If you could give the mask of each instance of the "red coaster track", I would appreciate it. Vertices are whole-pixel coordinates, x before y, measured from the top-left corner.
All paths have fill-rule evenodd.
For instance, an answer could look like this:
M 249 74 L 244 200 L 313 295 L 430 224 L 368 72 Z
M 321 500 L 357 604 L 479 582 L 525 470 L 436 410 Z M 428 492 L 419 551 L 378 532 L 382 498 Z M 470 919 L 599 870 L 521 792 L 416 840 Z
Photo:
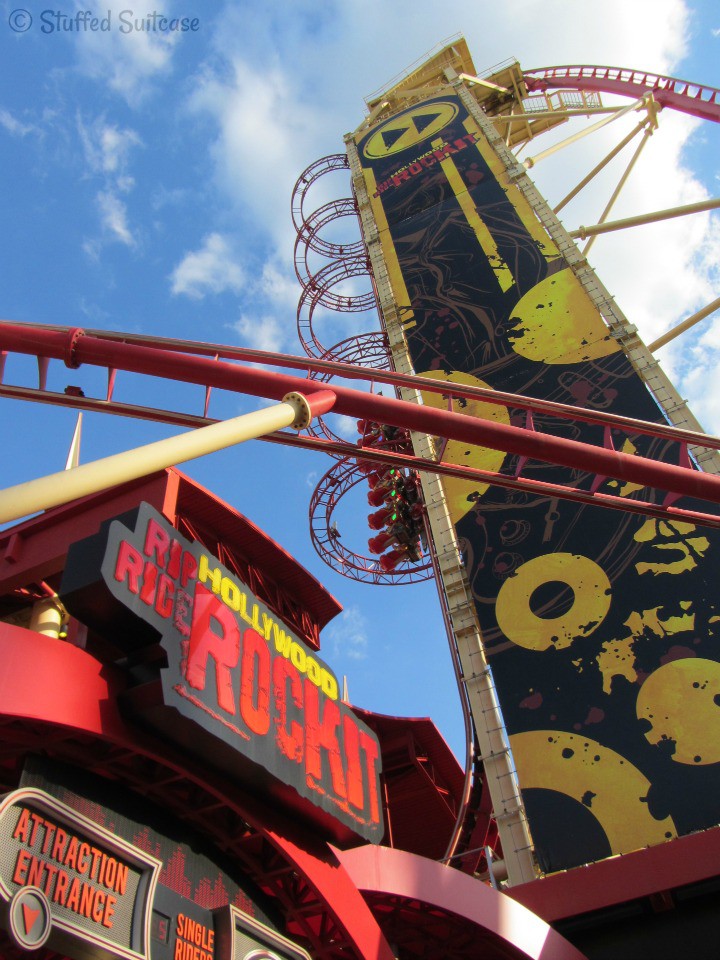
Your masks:
M 716 122 L 720 122 L 720 90 L 709 86 L 703 86 L 676 78 L 633 69 L 607 66 L 575 65 L 535 68 L 523 71 L 523 77 L 529 92 L 543 92 L 550 89 L 573 89 L 617 94 L 638 99 L 649 92 L 653 94 L 655 101 L 665 107 L 669 107 L 699 118 Z

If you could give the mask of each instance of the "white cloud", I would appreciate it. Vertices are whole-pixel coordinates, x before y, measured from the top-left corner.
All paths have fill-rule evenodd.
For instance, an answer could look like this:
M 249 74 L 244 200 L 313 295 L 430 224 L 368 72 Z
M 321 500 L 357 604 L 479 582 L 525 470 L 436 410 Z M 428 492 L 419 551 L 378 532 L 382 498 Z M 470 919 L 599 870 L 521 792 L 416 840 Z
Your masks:
M 88 123 L 78 114 L 76 124 L 88 170 L 88 176 L 102 181 L 103 187 L 96 194 L 95 201 L 100 217 L 102 237 L 86 240 L 82 249 L 94 260 L 98 260 L 104 242 L 119 242 L 131 249 L 138 244 L 129 224 L 127 206 L 119 194 L 129 194 L 135 186 L 135 179 L 126 172 L 132 150 L 143 145 L 136 131 L 109 123 L 101 116 Z
M 37 127 L 23 123 L 13 116 L 10 112 L 5 109 L 0 108 L 0 126 L 13 136 L 23 137 L 32 132 L 36 132 Z
M 222 191 L 242 210 L 242 215 L 255 218 L 257 229 L 273 240 L 279 248 L 289 251 L 294 239 L 290 216 L 290 199 L 292 188 L 299 173 L 298 159 L 316 134 L 317 113 L 298 100 L 289 76 L 279 68 L 267 69 L 261 75 L 240 58 L 234 58 L 229 66 L 230 76 L 208 72 L 201 77 L 190 102 L 193 111 L 213 116 L 218 126 L 218 134 L 211 151 L 217 183 Z
M 688 12 L 682 0 L 636 0 L 631 4 L 618 0 L 607 0 L 602 4 L 583 4 L 582 18 L 577 17 L 577 4 L 569 4 L 564 0 L 524 0 L 515 3 L 512 18 L 504 10 L 500 15 L 504 22 L 503 48 L 516 50 L 525 68 L 567 63 L 616 65 L 664 73 L 669 72 L 687 50 Z M 523 25 L 523 36 L 518 38 L 519 43 L 511 44 L 509 34 L 516 29 L 518 15 Z M 542 50 L 543 63 L 537 62 L 537 50 Z M 524 51 L 528 46 L 532 51 L 532 63 Z M 597 59 L 603 50 L 606 54 L 603 60 Z M 482 49 L 481 44 L 475 43 L 474 50 Z
M 99 327 L 104 325 L 109 316 L 108 312 L 102 309 L 98 304 L 88 300 L 83 296 L 79 302 L 79 308 L 81 312 L 87 319 L 92 324 Z
M 137 132 L 131 129 L 121 129 L 114 125 L 107 123 L 102 116 L 87 125 L 78 114 L 77 125 L 86 160 L 90 171 L 94 174 L 121 175 L 127 166 L 131 149 L 143 144 Z
M 152 208 L 154 212 L 158 212 L 167 207 L 179 207 L 188 202 L 189 196 L 189 190 L 182 188 L 169 189 L 163 184 L 159 184 L 156 189 L 151 201 Z
M 363 660 L 367 657 L 369 641 L 367 634 L 367 621 L 359 607 L 353 605 L 345 608 L 340 616 L 328 627 L 327 638 L 332 645 L 334 656 L 343 656 L 353 660 Z
M 344 415 L 336 415 L 332 417 L 331 425 L 333 430 L 340 436 L 350 441 L 355 442 L 358 438 L 357 419 Z
M 104 230 L 111 238 L 120 242 L 129 247 L 134 247 L 136 242 L 128 225 L 126 205 L 111 191 L 103 191 L 97 194 L 96 200 L 101 216 L 101 223 Z
M 170 278 L 172 293 L 176 295 L 183 294 L 194 299 L 201 299 L 208 293 L 218 294 L 227 291 L 238 293 L 243 289 L 245 282 L 243 271 L 236 261 L 226 238 L 218 233 L 212 233 L 205 237 L 199 250 L 188 253 L 174 270 Z
M 287 338 L 288 330 L 287 324 L 281 324 L 275 317 L 266 315 L 257 317 L 244 315 L 230 327 L 239 335 L 242 345 L 254 349 L 272 352 L 282 352 Z
M 720 351 L 716 349 L 709 349 L 696 341 L 695 345 L 689 350 L 683 359 L 680 380 L 683 396 L 687 399 L 692 410 L 706 430 L 715 435 L 720 434 L 720 396 L 716 390 L 709 388 L 709 385 L 717 383 L 720 372 Z
M 144 11 L 132 11 L 125 0 L 105 0 L 102 6 L 103 16 L 111 16 L 111 29 L 106 31 L 82 31 L 76 34 L 78 61 L 81 72 L 95 80 L 102 80 L 116 93 L 121 96 L 132 106 L 138 106 L 150 91 L 153 78 L 168 74 L 172 68 L 172 56 L 180 35 L 176 33 L 162 33 L 135 28 L 135 20 L 144 20 Z M 163 6 L 162 12 L 167 16 L 171 13 L 169 0 Z M 76 1 L 76 10 L 87 10 L 87 5 Z
M 282 263 L 281 258 L 266 261 L 263 267 L 258 290 L 277 308 L 287 309 L 294 317 L 300 292 L 300 288 L 296 277 L 292 269 Z
M 135 181 L 133 177 L 127 176 L 121 176 L 117 178 L 116 184 L 119 191 L 124 193 L 128 193 L 135 187 Z
M 102 244 L 98 238 L 93 238 L 91 239 L 86 239 L 82 244 L 82 249 L 88 258 L 95 263 L 98 263 L 100 259 L 100 255 Z

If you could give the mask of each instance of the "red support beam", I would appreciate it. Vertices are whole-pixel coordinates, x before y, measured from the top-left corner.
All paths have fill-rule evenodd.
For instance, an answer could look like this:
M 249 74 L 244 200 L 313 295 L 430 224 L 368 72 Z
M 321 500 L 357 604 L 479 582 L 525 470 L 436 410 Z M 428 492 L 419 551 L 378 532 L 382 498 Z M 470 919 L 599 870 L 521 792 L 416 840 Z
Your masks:
M 530 412 L 611 427 L 626 431 L 720 449 L 720 438 L 703 433 L 684 430 L 665 423 L 650 423 L 599 410 L 592 410 L 572 405 L 504 392 L 490 388 L 449 382 L 334 360 L 328 360 L 268 352 L 242 347 L 98 330 L 86 330 L 85 334 L 102 339 L 209 357 L 297 369 L 332 376 L 400 387 L 405 386 L 426 391 L 450 395 L 454 398 L 478 399 L 486 402 L 509 407 L 517 407 Z
M 7 623 L 0 623 L 0 657 L 4 666 L 0 697 L 0 726 L 6 751 L 19 757 L 28 747 L 19 740 L 25 730 L 31 749 L 38 749 L 39 740 L 48 754 L 66 762 L 73 762 L 73 746 L 81 751 L 82 764 L 147 794 L 151 788 L 154 801 L 185 820 L 195 819 L 201 832 L 219 846 L 229 843 L 218 818 L 216 804 L 226 811 L 235 829 L 243 822 L 259 835 L 260 851 L 246 853 L 245 867 L 284 906 L 289 927 L 301 930 L 311 939 L 311 953 L 322 960 L 394 960 L 393 953 L 362 896 L 330 845 L 311 835 L 286 814 L 276 811 L 251 792 L 176 750 L 127 724 L 120 711 L 117 700 L 127 686 L 123 672 L 102 664 L 81 649 Z M 315 918 L 320 926 L 325 916 L 342 940 L 338 943 L 329 942 L 311 928 L 306 917 L 294 915 L 296 903 L 284 895 L 283 876 L 292 875 L 313 894 Z M 266 841 L 275 868 L 281 867 L 281 874 L 264 871 L 261 853 Z M 17 729 L 6 726 L 18 720 Z M 148 782 L 151 773 L 158 777 Z
M 683 495 L 720 503 L 720 477 L 677 465 L 659 462 L 580 442 L 356 390 L 336 385 L 333 390 L 337 400 L 332 411 L 358 419 L 366 419 L 572 468 Z M 85 363 L 183 382 L 192 383 L 278 400 L 290 391 L 307 392 L 310 383 L 307 379 L 169 350 L 131 344 L 87 335 L 80 329 L 52 329 L 3 322 L 0 326 L 0 349 L 42 357 L 60 359 L 73 368 Z
M 302 448 L 329 455 L 402 465 L 417 471 L 435 473 L 527 492 L 539 496 L 554 497 L 667 520 L 676 520 L 720 528 L 720 515 L 708 513 L 698 510 L 675 507 L 668 503 L 657 503 L 577 488 L 571 486 L 476 469 L 458 464 L 428 460 L 407 454 L 364 448 L 360 457 L 358 447 L 353 444 L 291 433 L 287 431 L 280 431 L 259 438 L 263 441 Z M 218 421 L 211 418 L 176 411 L 101 400 L 22 387 L 0 386 L 0 397 L 38 402 L 84 410 L 188 427 L 201 427 Z

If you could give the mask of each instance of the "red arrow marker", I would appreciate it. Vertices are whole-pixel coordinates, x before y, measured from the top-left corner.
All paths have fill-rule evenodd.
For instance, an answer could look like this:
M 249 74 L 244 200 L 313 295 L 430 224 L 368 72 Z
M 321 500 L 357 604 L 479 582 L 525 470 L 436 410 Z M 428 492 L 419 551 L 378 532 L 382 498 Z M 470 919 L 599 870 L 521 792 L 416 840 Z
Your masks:
M 31 909 L 24 901 L 22 904 L 22 910 L 26 936 L 29 936 L 34 925 L 41 913 L 41 909 Z

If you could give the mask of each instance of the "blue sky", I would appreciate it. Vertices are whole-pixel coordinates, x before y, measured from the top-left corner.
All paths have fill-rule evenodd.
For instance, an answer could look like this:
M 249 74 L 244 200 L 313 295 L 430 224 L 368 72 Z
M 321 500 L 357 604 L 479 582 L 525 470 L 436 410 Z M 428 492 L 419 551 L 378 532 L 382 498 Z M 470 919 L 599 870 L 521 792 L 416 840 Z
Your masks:
M 515 56 L 525 68 L 567 63 L 629 66 L 720 87 L 720 13 L 714 3 L 673 0 L 613 0 L 592 4 L 571 0 L 512 0 L 492 8 L 465 0 L 396 4 L 371 0 L 205 3 L 189 0 L 34 3 L 30 0 L 0 2 L 0 100 L 2 317 L 14 320 L 130 331 L 300 353 L 294 320 L 299 288 L 293 272 L 290 194 L 297 176 L 315 159 L 343 151 L 342 135 L 361 123 L 365 98 L 448 36 L 464 32 L 479 72 Z M 348 674 L 351 700 L 378 712 L 433 717 L 457 753 L 462 751 L 462 729 L 444 632 L 432 583 L 393 589 L 352 583 L 325 567 L 311 547 L 306 512 L 314 484 L 331 465 L 316 455 L 255 443 L 185 466 L 187 472 L 244 513 L 302 561 L 342 602 L 346 610 L 323 635 L 323 655 L 339 675 Z M 590 260 L 646 341 L 718 295 L 719 238 L 717 213 L 596 242 Z M 720 130 L 665 111 L 638 173 L 616 210 L 622 216 L 718 195 Z M 3 485 L 13 484 L 63 467 L 74 424 L 73 412 L 2 400 Z M 710 321 L 659 356 L 708 430 L 720 433 L 720 397 L 714 389 L 720 356 L 720 320 Z M 164 426 L 86 415 L 82 451 L 84 462 L 144 443 L 172 432 Z M 202 412 L 203 390 L 118 377 L 117 399 Z M 551 200 L 559 197 L 576 169 L 602 151 L 585 143 L 536 168 L 536 181 Z M 327 345 L 374 326 L 371 316 L 327 317 L 320 327 Z M 595 221 L 606 200 L 600 185 L 562 215 L 568 228 Z M 77 382 L 90 395 L 102 395 L 102 376 L 87 368 L 72 372 L 52 366 L 50 388 Z M 198 20 L 197 29 L 171 34 L 139 28 L 152 13 Z M 218 394 L 211 403 L 210 415 L 228 417 L 257 407 L 253 399 Z M 59 29 L 80 11 L 111 19 L 106 31 Z M 349 194 L 348 180 L 336 174 L 315 188 L 317 203 Z M 31 383 L 31 364 L 11 357 L 5 379 L 10 383 Z M 347 518 L 348 534 L 364 547 L 366 505 L 358 503 L 358 520 Z

